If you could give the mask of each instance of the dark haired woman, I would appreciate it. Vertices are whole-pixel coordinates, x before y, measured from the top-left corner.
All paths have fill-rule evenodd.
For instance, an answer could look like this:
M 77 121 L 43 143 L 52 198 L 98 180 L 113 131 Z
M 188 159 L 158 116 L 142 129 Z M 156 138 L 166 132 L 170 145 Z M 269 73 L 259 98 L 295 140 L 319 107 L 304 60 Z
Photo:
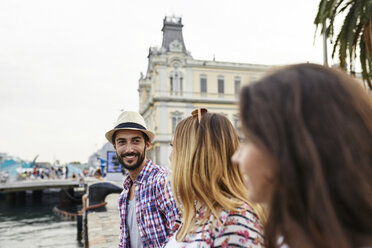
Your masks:
M 372 247 L 372 98 L 352 79 L 342 72 L 312 64 L 300 64 L 280 69 L 255 83 L 244 87 L 241 93 L 240 111 L 245 140 L 233 157 L 233 161 L 239 163 L 248 191 L 248 200 L 266 204 L 269 212 L 268 220 L 265 229 L 266 247 L 330 247 L 335 248 Z

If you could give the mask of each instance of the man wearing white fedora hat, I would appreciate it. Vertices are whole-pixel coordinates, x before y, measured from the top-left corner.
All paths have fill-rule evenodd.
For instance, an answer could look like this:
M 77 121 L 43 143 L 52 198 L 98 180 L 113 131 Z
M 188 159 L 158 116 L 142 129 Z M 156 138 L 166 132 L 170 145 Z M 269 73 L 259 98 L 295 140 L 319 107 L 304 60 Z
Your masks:
M 123 190 L 119 198 L 119 207 L 121 222 L 121 235 L 119 245 L 120 248 L 139 247 L 162 247 L 174 230 L 176 220 L 178 212 L 167 178 L 167 171 L 146 158 L 146 151 L 150 146 L 155 136 L 154 133 L 147 129 L 145 122 L 142 116 L 136 112 L 130 111 L 125 111 L 119 116 L 114 128 L 106 133 L 106 137 L 110 143 L 112 143 L 116 151 L 118 159 L 122 166 L 128 170 L 129 174 L 124 181 L 123 186 Z

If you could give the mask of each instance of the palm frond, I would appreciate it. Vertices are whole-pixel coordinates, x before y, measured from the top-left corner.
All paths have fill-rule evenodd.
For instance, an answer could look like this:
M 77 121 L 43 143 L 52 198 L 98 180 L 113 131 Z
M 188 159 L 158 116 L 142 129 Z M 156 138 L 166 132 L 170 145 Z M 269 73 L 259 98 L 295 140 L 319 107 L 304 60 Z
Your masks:
M 340 9 L 338 9 L 340 10 L 336 13 L 339 14 L 345 11 L 354 1 L 355 0 L 351 0 L 347 3 Z
M 367 53 L 365 44 L 364 39 L 364 35 L 363 33 L 359 43 L 360 51 L 360 62 L 362 69 L 362 76 L 363 78 L 366 82 L 369 88 L 372 89 L 371 78 L 371 67 L 372 69 L 371 60 L 369 54 Z
M 315 28 L 315 36 L 317 33 L 318 27 L 321 27 L 322 35 L 325 31 L 325 36 L 329 38 L 333 44 L 332 57 L 333 59 L 337 55 L 342 69 L 347 70 L 351 73 L 354 73 L 355 63 L 357 56 L 357 51 L 359 50 L 359 56 L 362 67 L 362 71 L 363 79 L 367 81 L 367 85 L 372 90 L 371 80 L 372 76 L 371 70 L 372 70 L 371 58 L 372 54 L 372 0 L 321 0 L 318 7 L 318 11 L 314 20 Z M 338 15 L 346 13 L 339 33 L 335 37 L 334 30 L 334 23 Z
M 335 41 L 332 52 L 331 57 L 333 58 L 335 55 L 336 51 L 338 47 L 339 42 L 340 42 L 341 37 L 341 33 L 339 33 Z
M 328 27 L 327 31 L 328 31 L 326 35 L 328 36 L 326 37 L 332 37 L 334 33 L 334 21 L 336 16 L 337 10 L 341 4 L 342 2 L 343 1 L 339 1 L 334 7 L 331 14 L 330 14 Z

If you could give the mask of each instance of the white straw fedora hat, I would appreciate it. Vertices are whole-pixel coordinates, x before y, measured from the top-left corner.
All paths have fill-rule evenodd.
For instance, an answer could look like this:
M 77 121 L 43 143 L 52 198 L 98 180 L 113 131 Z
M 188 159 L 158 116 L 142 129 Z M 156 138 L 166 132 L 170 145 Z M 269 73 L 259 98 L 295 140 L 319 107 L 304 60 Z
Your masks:
M 151 142 L 152 142 L 155 136 L 155 134 L 147 129 L 146 124 L 143 117 L 138 113 L 133 111 L 123 111 L 118 118 L 114 128 L 106 133 L 105 136 L 110 143 L 114 144 L 113 137 L 114 133 L 119 130 L 124 130 L 128 129 L 133 130 L 137 130 L 142 132 L 146 134 Z

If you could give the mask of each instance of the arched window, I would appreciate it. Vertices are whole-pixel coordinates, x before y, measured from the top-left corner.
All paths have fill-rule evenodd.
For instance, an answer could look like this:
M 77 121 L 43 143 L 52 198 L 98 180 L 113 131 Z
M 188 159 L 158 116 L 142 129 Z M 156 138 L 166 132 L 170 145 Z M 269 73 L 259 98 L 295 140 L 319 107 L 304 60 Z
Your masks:
M 182 120 L 182 116 L 183 114 L 181 112 L 177 111 L 171 113 L 171 126 L 172 134 L 173 134 L 176 127 L 178 123 Z
M 170 76 L 170 92 L 173 92 L 174 90 L 173 78 L 174 77 Z
M 173 95 L 182 95 L 183 89 L 183 73 L 180 71 L 176 69 L 176 70 L 171 71 L 169 76 L 170 80 L 170 94 Z

